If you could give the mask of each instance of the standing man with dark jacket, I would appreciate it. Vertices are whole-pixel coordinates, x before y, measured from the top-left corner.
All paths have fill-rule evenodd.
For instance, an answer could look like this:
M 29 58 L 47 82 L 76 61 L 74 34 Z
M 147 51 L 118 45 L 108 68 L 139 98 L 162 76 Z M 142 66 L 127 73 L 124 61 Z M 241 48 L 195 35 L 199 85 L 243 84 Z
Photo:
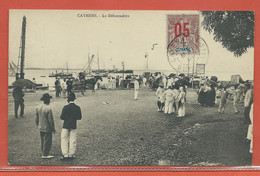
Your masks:
M 55 134 L 55 128 L 52 110 L 51 106 L 49 105 L 50 103 L 50 99 L 53 97 L 46 93 L 41 97 L 41 101 L 43 101 L 43 104 L 36 108 L 36 124 L 38 127 L 40 131 L 41 142 L 42 158 L 43 159 L 49 159 L 54 157 L 50 155 L 49 156 L 50 149 L 51 151 L 52 141 L 52 134 Z
M 22 92 L 22 88 L 20 87 L 16 87 L 13 89 L 13 93 L 15 108 L 14 106 L 15 110 L 15 118 L 18 118 L 18 109 L 20 105 L 20 117 L 24 117 L 24 93 Z
M 61 160 L 71 159 L 75 158 L 76 145 L 77 131 L 76 132 L 77 126 L 77 120 L 81 120 L 82 116 L 80 107 L 75 104 L 74 101 L 76 98 L 74 93 L 72 91 L 68 97 L 68 105 L 65 105 L 60 116 L 61 120 L 64 120 L 63 127 L 61 133 L 61 144 L 62 156 Z

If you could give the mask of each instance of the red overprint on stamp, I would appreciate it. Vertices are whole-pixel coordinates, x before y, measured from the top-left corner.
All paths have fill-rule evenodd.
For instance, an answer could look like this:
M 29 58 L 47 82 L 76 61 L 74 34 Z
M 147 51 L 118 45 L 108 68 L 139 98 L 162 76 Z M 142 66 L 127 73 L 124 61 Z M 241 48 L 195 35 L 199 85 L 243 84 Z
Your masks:
M 199 36 L 199 14 L 192 14 L 188 15 L 185 14 L 181 15 L 169 15 L 167 16 L 168 28 L 168 43 L 169 47 L 167 48 L 171 50 L 171 54 L 183 54 L 187 53 L 198 54 L 200 53 L 200 46 L 199 41 L 200 43 Z

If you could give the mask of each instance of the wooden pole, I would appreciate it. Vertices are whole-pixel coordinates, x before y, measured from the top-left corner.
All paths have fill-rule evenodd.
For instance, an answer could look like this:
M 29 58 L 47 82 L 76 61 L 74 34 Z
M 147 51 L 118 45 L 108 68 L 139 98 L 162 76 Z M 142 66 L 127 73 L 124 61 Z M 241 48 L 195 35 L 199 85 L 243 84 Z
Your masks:
M 25 52 L 25 42 L 26 26 L 26 18 L 24 15 L 22 25 L 22 34 L 21 38 L 22 42 L 21 55 L 21 61 L 20 74 L 20 78 L 23 79 L 24 79 L 24 68 Z

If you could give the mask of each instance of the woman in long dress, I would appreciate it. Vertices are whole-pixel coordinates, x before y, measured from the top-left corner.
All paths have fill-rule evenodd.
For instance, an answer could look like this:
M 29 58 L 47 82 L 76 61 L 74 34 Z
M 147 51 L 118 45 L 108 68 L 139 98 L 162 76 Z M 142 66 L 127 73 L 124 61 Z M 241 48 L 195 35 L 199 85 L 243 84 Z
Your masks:
M 184 117 L 185 115 L 185 106 L 186 94 L 183 87 L 181 85 L 180 90 L 180 92 L 178 96 L 179 107 L 178 112 L 178 117 Z
M 210 90 L 208 92 L 208 101 L 207 105 L 211 107 L 215 105 L 215 101 L 216 93 L 215 89 L 213 85 L 210 85 Z

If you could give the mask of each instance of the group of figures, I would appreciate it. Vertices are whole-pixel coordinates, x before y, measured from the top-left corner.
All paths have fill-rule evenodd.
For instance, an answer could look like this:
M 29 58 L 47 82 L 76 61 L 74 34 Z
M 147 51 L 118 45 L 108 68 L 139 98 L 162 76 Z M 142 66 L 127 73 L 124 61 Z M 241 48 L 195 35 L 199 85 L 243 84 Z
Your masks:
M 218 102 L 218 113 L 221 114 L 225 112 L 227 101 L 229 99 L 234 102 L 233 103 L 234 113 L 238 114 L 240 111 L 237 104 L 242 103 L 244 104 L 244 124 L 249 124 L 248 128 L 247 139 L 251 141 L 250 144 L 250 148 L 249 152 L 252 153 L 253 149 L 253 95 L 253 83 L 249 84 L 245 84 L 241 83 L 233 86 L 227 86 L 219 85 L 215 87 L 213 85 L 203 84 L 201 85 L 199 90 L 198 93 L 198 103 L 202 105 L 203 106 L 212 107 L 216 105 Z
M 77 98 L 73 92 L 70 92 L 67 98 L 68 104 L 63 107 L 62 112 L 59 118 L 64 121 L 61 133 L 61 147 L 62 155 L 61 159 L 64 160 L 71 159 L 75 158 L 77 129 L 77 120 L 81 120 L 82 116 L 80 107 L 75 104 L 74 101 Z M 47 93 L 42 95 L 40 100 L 44 103 L 36 108 L 36 118 L 35 122 L 40 132 L 41 144 L 42 159 L 49 159 L 55 157 L 49 154 L 51 149 L 52 143 L 52 135 L 56 133 L 53 115 L 52 109 L 50 105 L 50 101 L 52 97 Z M 18 109 L 20 106 L 20 117 L 24 117 L 24 94 L 21 87 L 15 87 L 13 91 L 14 102 L 15 106 L 15 118 L 18 118 Z
M 61 133 L 61 147 L 62 155 L 61 160 L 75 159 L 76 144 L 77 132 L 77 120 L 81 120 L 82 116 L 80 107 L 75 104 L 74 101 L 76 98 L 75 94 L 72 91 L 67 98 L 68 104 L 63 107 L 62 112 L 59 118 L 64 121 Z M 55 157 L 49 154 L 51 149 L 52 143 L 52 135 L 56 133 L 53 115 L 52 109 L 50 105 L 50 101 L 52 97 L 47 93 L 42 95 L 40 100 L 44 103 L 36 108 L 36 124 L 40 132 L 41 144 L 42 159 L 49 159 Z
M 157 89 L 155 95 L 157 98 L 157 104 L 159 113 L 164 111 L 165 114 L 171 114 L 175 112 L 178 118 L 179 117 L 184 117 L 185 115 L 185 109 L 186 95 L 185 86 L 173 85 L 165 89 L 162 83 L 161 83 Z
M 62 93 L 64 98 L 66 98 L 67 95 L 70 95 L 71 92 L 75 90 L 78 91 L 80 91 L 83 96 L 86 91 L 87 87 L 89 86 L 92 91 L 94 91 L 96 83 L 101 79 L 103 78 L 96 79 L 98 78 L 85 79 L 85 76 L 81 75 L 80 74 L 79 78 L 74 79 L 72 78 L 66 79 L 62 79 L 58 77 L 56 79 L 54 85 L 55 85 L 56 97 L 60 97 Z
M 198 101 L 202 106 L 211 107 L 218 105 L 218 113 L 224 113 L 228 99 L 232 99 L 235 113 L 239 113 L 238 104 L 244 102 L 244 123 L 249 125 L 247 137 L 251 141 L 250 146 L 250 151 L 252 154 L 253 148 L 253 84 L 242 84 L 229 87 L 221 85 L 208 84 L 207 82 L 201 82 L 198 92 Z M 176 76 L 167 76 L 160 74 L 155 74 L 150 76 L 159 83 L 155 93 L 157 100 L 158 111 L 167 114 L 171 114 L 175 113 L 177 117 L 185 117 L 185 112 L 186 96 L 187 82 L 182 75 Z M 80 120 L 82 117 L 80 108 L 73 102 L 76 98 L 73 92 L 73 80 L 70 79 L 66 80 L 61 80 L 57 78 L 55 82 L 56 97 L 59 97 L 62 91 L 64 90 L 68 93 L 67 98 L 69 104 L 64 107 L 61 114 L 60 119 L 64 121 L 63 128 L 61 134 L 61 141 L 62 159 L 69 159 L 75 157 L 76 143 L 76 129 L 77 120 Z M 52 111 L 49 105 L 52 97 L 47 93 L 42 95 L 43 104 L 36 109 L 36 125 L 39 127 L 41 140 L 42 158 L 44 159 L 50 158 L 54 157 L 49 154 L 52 143 L 52 136 L 55 132 L 55 127 L 52 115 Z M 118 81 L 113 81 L 115 88 L 119 87 L 120 88 L 124 80 L 129 80 L 129 83 L 133 83 L 134 93 L 134 99 L 138 100 L 139 91 L 141 87 L 148 87 L 153 89 L 148 82 L 145 76 L 129 76 L 125 79 L 119 77 Z M 15 117 L 18 118 L 18 109 L 20 105 L 20 117 L 24 117 L 24 94 L 21 87 L 14 87 L 13 94 L 15 106 Z M 102 79 L 98 79 L 94 83 L 93 87 L 99 87 L 102 83 Z M 85 78 L 79 77 L 79 83 L 85 83 Z
M 179 85 L 185 83 L 186 87 L 189 83 L 183 74 L 177 75 L 171 73 L 168 77 L 160 72 L 155 72 L 157 73 L 152 73 L 148 76 L 144 75 L 126 75 L 125 77 L 121 76 L 114 76 L 116 77 L 111 76 L 107 77 L 107 81 L 104 81 L 101 76 L 95 76 L 87 79 L 83 73 L 79 73 L 78 78 L 70 78 L 62 79 L 59 77 L 56 78 L 54 85 L 55 85 L 56 97 L 60 97 L 62 94 L 64 98 L 72 91 L 79 91 L 83 96 L 87 89 L 91 89 L 93 93 L 96 89 L 109 89 L 113 90 L 119 88 L 123 89 L 125 88 L 129 89 L 134 87 L 135 81 L 136 79 L 141 87 L 148 87 L 153 90 L 156 90 L 161 83 L 165 89 L 171 87 L 172 85 L 179 84 Z

